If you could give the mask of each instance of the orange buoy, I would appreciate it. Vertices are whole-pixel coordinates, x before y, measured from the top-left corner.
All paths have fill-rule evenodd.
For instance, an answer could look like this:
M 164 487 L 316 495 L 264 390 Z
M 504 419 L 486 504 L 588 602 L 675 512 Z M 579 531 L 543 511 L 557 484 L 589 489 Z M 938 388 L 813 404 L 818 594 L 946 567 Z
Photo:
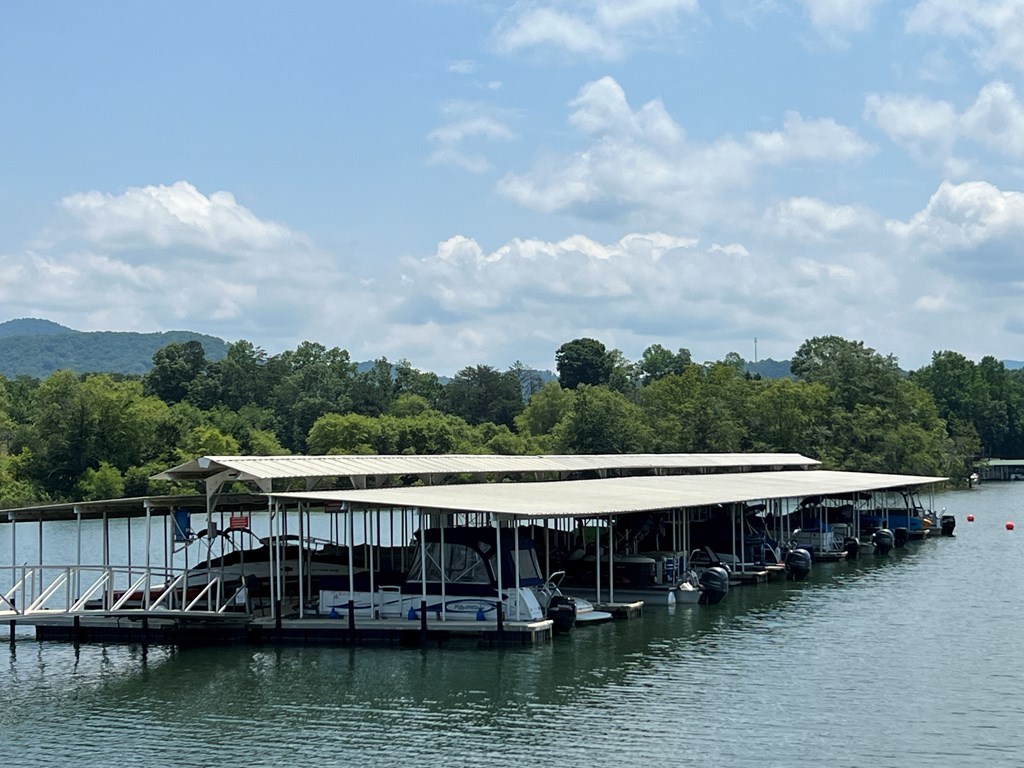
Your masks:
M 966 519 L 967 519 L 968 522 L 973 522 L 974 520 L 974 515 L 972 514 L 968 514 Z
M 1008 521 L 1005 525 L 1006 529 L 1011 531 L 1014 530 L 1014 524 L 1012 521 Z

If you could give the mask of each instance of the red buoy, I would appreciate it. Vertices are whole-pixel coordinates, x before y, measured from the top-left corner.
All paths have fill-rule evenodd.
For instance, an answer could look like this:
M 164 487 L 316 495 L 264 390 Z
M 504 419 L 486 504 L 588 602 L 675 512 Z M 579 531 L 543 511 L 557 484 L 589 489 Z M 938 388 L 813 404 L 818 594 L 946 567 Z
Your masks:
M 1005 525 L 1006 529 L 1011 531 L 1014 530 L 1014 524 L 1012 521 L 1008 521 Z
M 966 518 L 968 522 L 973 522 L 974 520 L 975 519 L 973 514 L 968 514 Z

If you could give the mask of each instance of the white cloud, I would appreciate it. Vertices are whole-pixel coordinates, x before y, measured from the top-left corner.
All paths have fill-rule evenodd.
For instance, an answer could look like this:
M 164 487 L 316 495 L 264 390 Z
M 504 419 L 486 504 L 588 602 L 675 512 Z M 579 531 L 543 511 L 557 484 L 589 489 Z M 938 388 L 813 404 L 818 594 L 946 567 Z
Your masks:
M 961 0 L 920 0 L 908 16 L 906 27 L 908 32 L 926 35 L 936 35 L 967 44 L 979 66 L 988 71 L 995 71 L 1006 67 L 1024 73 L 1024 0 L 983 0 L 976 2 L 965 2 Z
M 468 59 L 450 60 L 447 68 L 449 72 L 456 74 L 468 75 L 474 73 L 476 70 L 477 66 L 475 61 Z
M 975 102 L 962 116 L 963 134 L 977 141 L 994 151 L 1018 158 L 1024 158 L 1024 106 L 1011 86 L 1003 82 L 995 82 L 987 85 L 982 89 Z
M 128 189 L 118 196 L 94 191 L 70 195 L 61 201 L 61 207 L 81 224 L 84 237 L 95 246 L 110 249 L 192 247 L 223 255 L 239 252 L 254 252 L 309 247 L 308 240 L 279 224 L 259 219 L 227 192 L 215 192 L 207 197 L 185 180 L 168 186 L 162 185 Z
M 226 191 L 205 195 L 188 182 L 133 188 L 116 195 L 95 191 L 72 194 L 59 202 L 64 216 L 31 252 L 0 257 L 0 300 L 13 316 L 43 316 L 82 330 L 120 330 L 149 331 L 182 328 L 207 331 L 232 340 L 250 332 L 258 344 L 289 343 L 311 314 L 310 298 L 335 290 L 350 296 L 357 294 L 343 268 L 329 255 L 314 247 L 307 237 L 283 225 L 260 218 Z
M 512 239 L 491 250 L 464 234 L 446 239 L 428 257 L 405 259 L 403 280 L 372 270 L 353 281 L 337 258 L 319 252 L 296 233 L 280 251 L 255 248 L 267 240 L 235 234 L 232 239 L 249 243 L 245 249 L 215 252 L 227 238 L 214 234 L 203 247 L 196 232 L 217 233 L 217 205 L 195 207 L 188 226 L 168 227 L 159 215 L 155 235 L 149 201 L 137 194 L 88 197 L 108 203 L 93 207 L 47 249 L 0 257 L 0 300 L 14 316 L 44 316 L 80 329 L 153 330 L 184 328 L 251 340 L 276 352 L 306 339 L 348 348 L 356 359 L 407 357 L 417 366 L 447 374 L 477 362 L 505 366 L 515 359 L 551 368 L 555 348 L 571 338 L 590 334 L 635 360 L 650 343 L 690 348 L 697 359 L 720 359 L 727 351 L 749 352 L 750 340 L 757 335 L 762 356 L 787 357 L 808 337 L 834 332 L 895 354 L 918 352 L 907 364 L 925 364 L 922 342 L 971 354 L 985 346 L 970 331 L 978 326 L 1013 329 L 1023 287 L 1007 279 L 1024 261 L 1024 195 L 978 182 L 941 185 L 918 213 L 903 221 L 882 222 L 877 212 L 858 205 L 836 205 L 811 197 L 792 197 L 765 210 L 756 236 L 736 226 L 714 242 L 659 231 L 633 232 L 606 243 L 578 233 L 558 240 Z M 257 234 L 268 224 L 249 210 Z M 106 221 L 118 221 L 118 227 L 95 227 Z
M 482 147 L 494 142 L 514 141 L 518 137 L 508 124 L 512 114 L 482 103 L 452 100 L 442 106 L 443 124 L 429 133 L 428 138 L 436 148 L 427 159 L 429 164 L 449 164 L 458 166 L 472 173 L 483 173 L 491 167 Z
M 966 139 L 976 142 L 998 155 L 1015 158 L 1024 158 L 1024 104 L 1010 85 L 1000 80 L 984 85 L 973 103 L 960 114 L 950 102 L 892 94 L 869 94 L 866 99 L 865 119 L 873 122 L 886 133 L 893 142 L 907 149 L 915 160 L 944 165 L 951 177 L 961 177 L 970 170 L 971 165 L 953 155 L 957 142 Z
M 498 186 L 503 193 L 520 204 L 543 212 L 566 211 L 593 218 L 638 217 L 642 222 L 672 220 L 682 224 L 707 222 L 709 218 L 733 215 L 735 207 L 726 203 L 736 190 L 748 187 L 762 170 L 800 163 L 836 164 L 853 162 L 872 154 L 873 148 L 852 130 L 829 119 L 811 120 L 793 112 L 786 114 L 782 130 L 750 133 L 740 138 L 725 136 L 707 145 L 688 141 L 685 131 L 656 99 L 633 111 L 621 86 L 610 76 L 584 85 L 572 103 L 570 122 L 589 143 L 566 160 L 542 162 L 526 174 L 507 173 Z
M 831 46 L 843 48 L 847 45 L 846 37 L 849 33 L 862 32 L 870 25 L 875 9 L 883 0 L 801 0 L 810 22 Z
M 940 160 L 949 156 L 956 141 L 958 118 L 955 108 L 947 102 L 897 95 L 869 94 L 866 100 L 865 118 L 874 122 L 897 144 L 907 148 L 916 159 Z
M 850 235 L 876 231 L 878 224 L 877 215 L 866 207 L 850 205 L 831 205 L 821 200 L 807 197 L 798 197 L 783 201 L 769 208 L 765 213 L 764 220 L 768 230 L 779 238 L 808 242 L 819 242 Z
M 963 266 L 966 261 L 987 271 L 998 266 L 993 260 L 1019 268 L 1024 251 L 1024 192 L 1003 191 L 986 182 L 971 182 L 959 184 L 943 182 L 925 207 L 906 222 L 889 222 L 888 227 L 909 248 L 929 254 L 942 254 L 954 256 Z
M 562 53 L 613 61 L 619 60 L 633 47 L 668 38 L 674 33 L 681 15 L 692 16 L 699 11 L 699 0 L 579 0 L 558 3 L 546 0 L 516 2 L 495 28 L 493 34 L 498 51 L 512 53 L 525 49 L 553 49 Z
M 559 241 L 514 240 L 490 252 L 463 235 L 442 243 L 431 258 L 406 263 L 410 283 L 404 290 L 405 314 L 420 318 L 413 326 L 430 335 L 439 355 L 449 339 L 472 327 L 481 334 L 481 347 L 464 351 L 469 359 L 508 360 L 527 357 L 522 350 L 542 348 L 550 355 L 564 340 L 590 334 L 636 359 L 649 343 L 691 347 L 701 340 L 709 351 L 696 351 L 698 359 L 716 359 L 758 337 L 783 349 L 778 356 L 787 356 L 825 323 L 842 320 L 862 327 L 866 300 L 889 303 L 902 290 L 892 278 L 892 267 L 874 255 L 837 249 L 812 257 L 785 255 L 785 246 L 776 253 L 737 242 L 700 247 L 699 241 L 658 232 L 633 234 L 607 244 L 579 235 Z M 551 365 L 533 355 L 530 362 Z M 902 298 L 890 306 L 904 307 Z

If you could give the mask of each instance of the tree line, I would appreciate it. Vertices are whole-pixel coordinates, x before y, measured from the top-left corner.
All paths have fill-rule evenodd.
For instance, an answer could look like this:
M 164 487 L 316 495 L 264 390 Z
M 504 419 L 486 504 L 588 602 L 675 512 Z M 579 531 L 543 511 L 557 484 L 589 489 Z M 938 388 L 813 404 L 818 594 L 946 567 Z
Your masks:
M 137 496 L 183 490 L 150 480 L 155 473 L 198 456 L 357 453 L 573 453 L 781 451 L 802 453 L 833 469 L 966 477 L 979 456 L 1024 457 L 1024 372 L 1010 370 L 990 356 L 976 363 L 953 351 L 935 352 L 930 365 L 906 374 L 893 357 L 835 335 L 806 340 L 791 360 L 792 379 L 762 379 L 744 374 L 744 360 L 735 352 L 714 363 L 695 364 L 686 348 L 672 351 L 654 343 L 637 362 L 589 337 L 565 342 L 555 353 L 558 380 L 543 382 L 538 373 L 517 362 L 503 372 L 489 365 L 467 366 L 446 382 L 403 361 L 376 360 L 369 370 L 359 371 L 346 350 L 308 342 L 273 357 L 244 339 L 231 345 L 224 359 L 209 361 L 199 341 L 169 344 L 154 355 L 152 368 L 144 376 L 56 372 L 43 379 L 0 377 L 0 506 L 9 507 L 40 502 Z

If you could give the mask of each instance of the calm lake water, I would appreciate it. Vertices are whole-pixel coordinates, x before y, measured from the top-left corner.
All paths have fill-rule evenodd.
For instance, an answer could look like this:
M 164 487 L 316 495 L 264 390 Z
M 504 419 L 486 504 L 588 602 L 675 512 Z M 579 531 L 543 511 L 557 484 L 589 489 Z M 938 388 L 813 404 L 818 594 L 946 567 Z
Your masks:
M 891 556 L 817 567 L 808 581 L 735 588 L 719 607 L 648 608 L 643 620 L 585 628 L 540 649 L 253 648 L 245 647 L 196 650 L 40 643 L 28 636 L 0 645 L 0 763 L 14 766 L 396 766 L 552 764 L 571 766 L 1003 766 L 1024 764 L 1019 730 L 1024 719 L 1024 606 L 1024 483 L 1007 483 L 940 495 L 937 504 L 957 516 L 956 538 L 910 544 Z

